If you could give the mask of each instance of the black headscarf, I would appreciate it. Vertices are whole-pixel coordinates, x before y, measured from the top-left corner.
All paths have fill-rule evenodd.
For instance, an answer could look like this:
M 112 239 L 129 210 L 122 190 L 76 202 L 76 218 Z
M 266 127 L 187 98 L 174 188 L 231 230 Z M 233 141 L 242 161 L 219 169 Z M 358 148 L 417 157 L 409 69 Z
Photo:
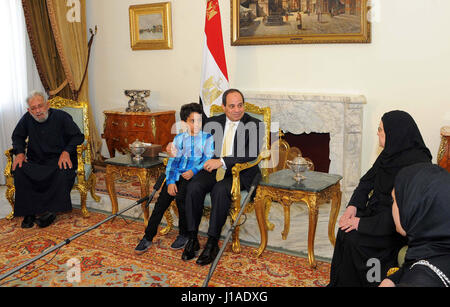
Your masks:
M 420 163 L 402 169 L 398 174 L 395 181 L 395 191 L 396 201 L 399 208 L 400 221 L 401 225 L 406 232 L 408 240 L 408 248 L 406 256 L 407 261 L 419 260 L 437 256 L 450 255 L 450 173 L 439 166 L 427 163 Z
M 406 166 L 422 162 L 427 162 L 431 163 L 432 156 L 429 150 L 426 146 L 419 130 L 413 118 L 407 112 L 396 110 L 385 113 L 382 118 L 383 125 L 386 137 L 385 142 L 385 146 L 376 161 L 377 171 L 375 182 L 374 190 L 389 197 L 393 187 L 395 177 L 400 169 Z

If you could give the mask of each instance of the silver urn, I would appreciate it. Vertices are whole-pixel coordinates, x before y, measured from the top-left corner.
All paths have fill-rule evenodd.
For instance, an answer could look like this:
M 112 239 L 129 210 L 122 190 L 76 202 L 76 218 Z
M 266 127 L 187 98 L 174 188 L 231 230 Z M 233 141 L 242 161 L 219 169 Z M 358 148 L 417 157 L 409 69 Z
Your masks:
M 129 146 L 131 153 L 134 155 L 132 159 L 138 162 L 142 160 L 143 158 L 141 155 L 145 152 L 146 148 L 145 143 L 141 142 L 137 139 L 131 144 L 129 144 Z
M 304 158 L 300 155 L 298 155 L 298 156 L 291 160 L 287 160 L 287 165 L 294 173 L 294 179 L 299 183 L 306 178 L 303 174 L 306 171 L 310 169 L 313 164 L 309 161 Z

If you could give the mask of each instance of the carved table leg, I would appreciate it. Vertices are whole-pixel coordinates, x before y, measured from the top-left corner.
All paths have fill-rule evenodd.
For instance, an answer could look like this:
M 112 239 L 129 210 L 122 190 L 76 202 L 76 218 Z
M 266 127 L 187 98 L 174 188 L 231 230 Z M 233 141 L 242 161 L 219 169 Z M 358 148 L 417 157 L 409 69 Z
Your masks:
M 290 229 L 290 209 L 291 201 L 288 201 L 289 198 L 284 198 L 284 196 L 281 200 L 282 202 L 284 214 L 284 228 L 281 234 L 283 240 L 286 240 Z
M 317 264 L 316 264 L 314 252 L 314 246 L 315 236 L 317 224 L 319 209 L 316 201 L 318 196 L 314 195 L 309 195 L 307 203 L 309 211 L 309 218 L 308 241 L 308 255 L 309 263 L 312 268 L 316 268 Z
M 329 239 L 332 245 L 335 246 L 336 239 L 335 232 L 335 226 L 340 209 L 341 203 L 341 197 L 342 193 L 340 189 L 340 183 L 338 182 L 334 187 L 334 191 L 333 193 L 331 207 L 329 220 L 328 233 Z
M 108 193 L 111 201 L 112 207 L 112 214 L 116 214 L 118 211 L 118 206 L 117 197 L 114 184 L 115 176 L 117 172 L 114 166 L 110 165 L 106 165 L 106 172 L 105 181 Z
M 149 195 L 149 174 L 146 169 L 139 169 L 136 173 L 140 183 L 141 194 L 141 198 L 143 198 Z M 146 207 L 146 202 L 142 202 L 141 206 L 144 216 L 144 223 L 145 227 L 147 226 L 149 218 L 149 209 L 150 208 Z

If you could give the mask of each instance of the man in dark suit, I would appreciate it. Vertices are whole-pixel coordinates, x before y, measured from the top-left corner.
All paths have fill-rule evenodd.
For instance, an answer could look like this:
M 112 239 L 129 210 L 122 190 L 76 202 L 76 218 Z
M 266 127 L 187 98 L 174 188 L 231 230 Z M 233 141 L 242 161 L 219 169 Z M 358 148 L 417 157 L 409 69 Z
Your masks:
M 222 99 L 222 106 L 224 114 L 204 119 L 204 125 L 203 130 L 210 133 L 214 136 L 215 154 L 213 158 L 205 162 L 204 169 L 197 174 L 189 184 L 185 201 L 189 239 L 182 255 L 183 260 L 193 259 L 200 248 L 197 234 L 203 211 L 205 195 L 210 192 L 212 202 L 208 232 L 208 240 L 203 251 L 195 263 L 205 265 L 212 263 L 219 251 L 218 242 L 223 226 L 226 221 L 231 205 L 232 169 L 236 163 L 244 163 L 256 159 L 260 151 L 263 139 L 259 132 L 264 132 L 263 122 L 245 113 L 243 93 L 236 89 L 230 89 L 224 92 Z M 249 190 L 253 179 L 260 171 L 258 165 L 240 172 L 241 188 Z

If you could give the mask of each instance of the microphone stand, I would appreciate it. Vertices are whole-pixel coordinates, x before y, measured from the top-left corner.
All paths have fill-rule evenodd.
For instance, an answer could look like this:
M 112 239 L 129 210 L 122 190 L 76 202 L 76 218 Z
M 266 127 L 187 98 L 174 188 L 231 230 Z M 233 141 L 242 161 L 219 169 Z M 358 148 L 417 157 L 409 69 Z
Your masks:
M 209 272 L 202 286 L 203 287 L 207 287 L 210 280 L 227 245 L 227 244 L 239 221 L 241 216 L 243 213 L 246 207 L 250 201 L 252 195 L 258 184 L 261 179 L 261 175 L 259 172 L 254 178 L 252 184 L 248 193 L 241 206 L 241 209 L 238 214 L 233 224 L 230 229 L 229 229 L 222 246 L 210 268 Z
M 58 249 L 90 231 L 97 228 L 101 225 L 114 218 L 120 215 L 134 207 L 146 201 L 147 201 L 146 206 L 148 206 L 151 201 L 156 193 L 160 188 L 165 181 L 165 175 L 163 172 L 158 178 L 153 188 L 151 195 L 145 197 L 138 200 L 133 204 L 115 214 L 110 215 L 110 216 L 85 230 L 78 233 L 49 249 L 43 252 L 39 255 L 27 261 L 21 265 L 4 274 L 0 276 L 0 281 L 10 276 L 25 267 Z

